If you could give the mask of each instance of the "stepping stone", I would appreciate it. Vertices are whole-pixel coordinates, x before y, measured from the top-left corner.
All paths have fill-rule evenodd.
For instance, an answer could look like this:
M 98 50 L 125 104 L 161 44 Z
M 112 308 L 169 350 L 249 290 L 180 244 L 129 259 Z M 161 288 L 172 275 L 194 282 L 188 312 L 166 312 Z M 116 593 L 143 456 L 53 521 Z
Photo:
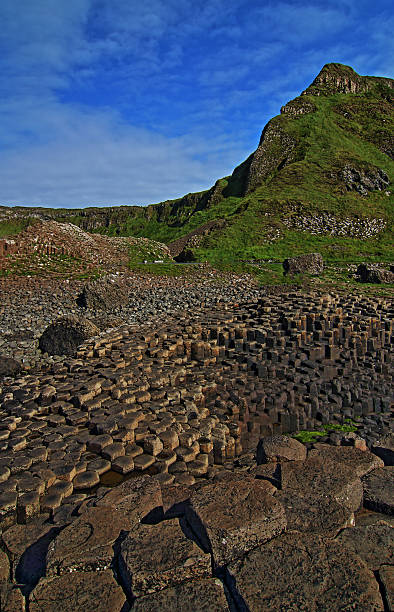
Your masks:
M 330 459 L 335 462 L 342 463 L 351 468 L 354 472 L 360 478 L 371 471 L 384 466 L 384 461 L 369 451 L 363 451 L 359 449 L 347 446 L 336 447 L 325 444 L 315 443 L 314 448 L 310 451 L 309 456 L 319 455 L 323 459 Z
M 241 610 L 247 609 L 251 612 L 267 612 L 275 610 L 304 610 L 310 612 L 328 612 L 332 610 L 356 610 L 360 612 L 382 611 L 383 607 L 378 584 L 372 573 L 361 559 L 336 541 L 326 541 L 317 536 L 294 533 L 287 533 L 249 552 L 244 559 L 231 563 L 228 567 L 228 584 Z
M 124 609 L 126 598 L 122 588 L 115 580 L 112 570 L 107 569 L 99 572 L 90 571 L 86 572 L 67 573 L 59 577 L 49 578 L 42 578 L 31 594 L 29 608 L 30 612 L 54 611 L 73 612 L 80 610 L 84 612 L 95 612 L 99 609 L 107 612 Z
M 32 491 L 19 496 L 17 503 L 17 522 L 21 524 L 25 524 L 39 514 L 40 510 L 40 497 L 38 492 Z
M 97 501 L 97 506 L 113 506 L 127 517 L 129 529 L 136 523 L 153 511 L 162 511 L 162 502 L 161 489 L 159 483 L 153 478 L 149 476 L 142 476 L 129 479 L 105 493 L 102 498 Z
M 258 444 L 256 454 L 257 464 L 259 465 L 271 462 L 294 461 L 294 460 L 301 461 L 305 460 L 307 453 L 305 445 L 290 436 L 280 435 L 262 438 Z
M 113 443 L 112 437 L 108 434 L 101 434 L 103 435 L 93 436 L 87 440 L 87 448 L 91 451 L 96 453 L 100 453 L 108 445 Z
M 100 476 L 105 473 L 111 469 L 111 462 L 106 459 L 100 458 L 88 462 L 88 466 L 87 468 L 88 470 L 97 472 L 99 476 Z
M 145 470 L 155 463 L 155 459 L 156 458 L 151 455 L 146 454 L 142 454 L 135 457 L 134 458 L 134 462 L 135 470 L 139 471 L 143 471 Z
M 130 456 L 124 455 L 126 456 L 121 456 L 117 458 L 112 462 L 111 466 L 114 471 L 123 474 L 128 474 L 134 470 L 134 459 Z
M 0 483 L 7 481 L 11 474 L 11 472 L 8 466 L 3 465 L 5 466 L 0 466 Z
M 338 542 L 349 549 L 360 557 L 372 571 L 378 570 L 382 564 L 393 565 L 394 537 L 394 531 L 392 527 L 383 523 L 365 526 L 358 526 L 343 530 L 335 539 Z
M 362 478 L 362 480 L 364 491 L 364 506 L 367 508 L 390 515 L 394 515 L 394 466 L 385 466 L 371 472 Z
M 100 480 L 99 476 L 97 472 L 92 470 L 88 470 L 84 472 L 76 475 L 72 483 L 74 490 L 78 491 L 79 490 L 88 489 L 92 488 L 98 484 L 99 484 Z
M 387 606 L 387 610 L 394 610 L 394 567 L 391 565 L 382 565 L 379 570 L 379 576 Z
M 174 483 L 179 485 L 188 486 L 195 484 L 195 477 L 191 474 L 188 472 L 183 472 L 179 473 L 176 473 L 175 476 Z
M 75 466 L 62 462 L 58 464 L 53 464 L 51 461 L 50 465 L 50 469 L 55 473 L 57 480 L 63 480 L 68 482 L 72 481 L 76 474 L 76 470 Z
M 72 494 L 73 490 L 73 485 L 71 482 L 58 480 L 49 488 L 47 492 L 48 494 L 53 493 L 59 493 L 62 497 L 63 498 L 67 497 Z
M 110 444 L 103 449 L 101 453 L 104 458 L 112 462 L 114 460 L 118 457 L 123 456 L 125 453 L 125 449 L 123 444 L 119 442 L 115 442 Z
M 52 514 L 54 510 L 60 506 L 62 502 L 63 498 L 62 494 L 58 492 L 50 492 L 41 499 L 40 503 L 41 513 L 47 513 Z
M 205 578 L 211 575 L 211 556 L 205 553 L 190 539 L 185 536 L 176 518 L 154 525 L 137 524 L 121 544 L 119 563 L 121 575 L 125 584 L 129 585 L 130 593 L 137 597 L 158 591 L 193 578 Z
M 174 481 L 175 476 L 167 473 L 161 473 L 154 476 L 154 477 L 160 484 L 160 486 L 166 486 L 171 485 Z
M 144 596 L 137 599 L 133 607 L 133 612 L 177 612 L 216 611 L 225 612 L 230 610 L 227 603 L 223 585 L 218 579 L 206 578 L 208 579 L 193 580 L 168 588 L 162 590 L 153 594 Z
M 4 529 L 10 525 L 15 522 L 16 516 L 16 511 L 17 499 L 18 495 L 16 491 L 6 491 L 0 494 L 0 529 Z
M 202 487 L 191 496 L 190 505 L 186 505 L 186 517 L 192 528 L 199 538 L 204 548 L 212 552 L 214 565 L 220 567 L 243 555 L 253 548 L 264 543 L 280 534 L 286 527 L 285 513 L 281 504 L 274 498 L 266 493 L 265 488 L 260 486 L 259 481 L 255 480 L 249 481 L 217 482 Z
M 46 576 L 61 575 L 69 572 L 90 571 L 95 572 L 104 570 L 108 568 L 114 555 L 113 546 L 121 531 L 127 528 L 127 521 L 123 515 L 110 506 L 102 506 L 88 509 L 70 525 L 64 528 L 49 546 L 47 554 Z

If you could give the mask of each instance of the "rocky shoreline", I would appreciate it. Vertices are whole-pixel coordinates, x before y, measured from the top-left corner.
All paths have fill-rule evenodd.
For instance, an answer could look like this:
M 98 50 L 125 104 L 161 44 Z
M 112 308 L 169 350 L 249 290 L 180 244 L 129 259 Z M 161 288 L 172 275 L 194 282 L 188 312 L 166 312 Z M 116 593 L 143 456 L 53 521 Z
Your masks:
M 123 277 L 115 280 L 130 293 L 125 303 L 105 312 L 76 306 L 82 283 L 61 281 L 6 282 L 1 309 L 2 355 L 23 361 L 23 369 L 15 376 L 0 379 L 0 598 L 2 610 L 192 610 L 323 610 L 327 609 L 389 610 L 392 603 L 393 428 L 391 359 L 393 330 L 390 299 L 316 292 L 308 296 L 290 287 L 283 293 L 258 288 L 249 277 L 205 275 L 200 280 Z M 57 316 L 72 315 L 85 318 L 102 330 L 79 346 L 74 356 L 41 354 L 37 344 L 44 330 Z M 303 444 L 290 436 L 299 430 L 320 430 L 319 439 Z

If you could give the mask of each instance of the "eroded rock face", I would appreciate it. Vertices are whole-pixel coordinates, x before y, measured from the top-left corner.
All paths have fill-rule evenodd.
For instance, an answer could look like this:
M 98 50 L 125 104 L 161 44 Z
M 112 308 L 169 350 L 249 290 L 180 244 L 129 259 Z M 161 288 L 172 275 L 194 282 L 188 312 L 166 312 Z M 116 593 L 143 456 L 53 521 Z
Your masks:
M 128 290 L 122 285 L 114 280 L 108 279 L 104 279 L 98 281 L 86 284 L 77 299 L 77 304 L 82 307 L 97 310 L 113 310 L 128 303 Z
M 247 608 L 251 612 L 268 612 L 274 610 L 292 610 L 314 612 L 328 612 L 334 610 L 344 609 L 368 612 L 384 610 L 377 583 L 372 573 L 361 559 L 335 541 L 324 541 L 320 537 L 307 534 L 290 533 L 283 535 L 252 551 L 241 561 L 237 561 L 229 565 L 229 582 L 236 589 L 238 602 L 242 610 Z
M 362 479 L 364 490 L 364 504 L 367 508 L 390 515 L 394 515 L 394 466 L 386 466 L 370 472 Z
M 293 461 L 295 460 L 302 461 L 306 459 L 306 446 L 292 437 L 279 435 L 262 438 L 258 444 L 256 456 L 258 465 L 270 462 L 285 461 Z
M 194 578 L 208 578 L 211 573 L 211 560 L 210 555 L 205 553 L 190 539 L 183 532 L 177 519 L 171 519 L 156 525 L 137 524 L 121 544 L 120 559 L 120 569 L 124 582 L 130 590 L 130 594 L 137 597 L 167 588 Z
M 0 355 L 0 377 L 11 376 L 16 376 L 21 373 L 22 369 L 22 365 L 16 360 L 10 357 Z
M 259 481 L 220 481 L 202 488 L 191 496 L 190 505 L 186 507 L 186 517 L 192 528 L 206 548 L 212 552 L 214 564 L 220 567 L 243 555 L 249 550 L 267 541 L 281 533 L 286 528 L 286 522 L 284 510 L 280 503 L 273 497 L 266 492 L 266 486 L 260 486 Z
M 284 259 L 283 266 L 285 274 L 289 274 L 308 273 L 318 275 L 323 272 L 324 264 L 321 254 L 317 253 L 309 253 L 311 254 L 300 255 L 300 256 Z
M 373 453 L 380 457 L 384 462 L 385 465 L 392 466 L 394 465 L 394 434 L 389 434 L 384 436 L 373 445 L 371 449 Z
M 383 269 L 371 265 L 361 264 L 357 267 L 357 274 L 361 282 L 370 283 L 375 283 L 379 284 L 384 283 L 394 283 L 394 274 L 392 271 Z
M 381 523 L 363 526 L 357 526 L 349 529 L 345 529 L 337 536 L 336 541 L 348 548 L 354 553 L 361 557 L 371 571 L 375 571 L 379 569 L 381 565 L 385 564 L 390 565 L 393 563 L 394 537 L 394 531 L 392 527 L 387 524 Z
M 352 470 L 354 474 L 360 478 L 372 471 L 378 468 L 383 467 L 384 463 L 381 459 L 369 451 L 364 451 L 354 447 L 346 446 L 337 447 L 326 444 L 314 443 L 314 449 L 310 452 L 310 456 L 318 455 L 324 461 L 326 460 L 341 463 L 345 465 Z
M 30 596 L 30 612 L 52 611 L 73 612 L 80 610 L 86 612 L 96 612 L 100 610 L 107 612 L 121 610 L 126 602 L 126 598 L 122 588 L 115 580 L 112 570 L 108 569 L 104 571 L 96 572 L 89 571 L 87 572 L 67 573 L 59 577 L 47 578 L 42 578 Z
M 348 191 L 355 191 L 365 196 L 371 191 L 382 191 L 388 188 L 390 183 L 387 174 L 382 169 L 376 168 L 372 168 L 368 170 L 358 169 L 346 164 L 342 171 L 342 178 Z
M 219 580 L 211 579 L 200 579 L 186 582 L 137 599 L 133 607 L 133 611 L 138 612 L 173 612 L 196 612 L 197 609 L 202 612 L 221 611 L 228 611 L 229 609 L 224 591 L 223 585 Z
M 73 356 L 78 348 L 86 339 L 99 334 L 99 329 L 87 319 L 73 315 L 68 315 L 58 319 L 49 326 L 40 337 L 39 344 L 41 351 L 52 355 L 68 355 Z

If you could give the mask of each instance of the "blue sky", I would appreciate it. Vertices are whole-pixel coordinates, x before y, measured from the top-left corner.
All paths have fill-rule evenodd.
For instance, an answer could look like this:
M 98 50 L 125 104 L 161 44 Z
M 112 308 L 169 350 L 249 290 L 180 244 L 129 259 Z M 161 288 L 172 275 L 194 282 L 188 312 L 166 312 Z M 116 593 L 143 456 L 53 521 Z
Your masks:
M 280 106 L 301 92 L 328 61 L 349 64 L 359 73 L 393 77 L 394 17 L 390 1 L 344 0 L 305 1 L 180 0 L 0 0 L 0 204 L 78 207 L 92 205 L 149 204 L 210 187 L 218 177 L 227 175 L 256 148 L 264 124 L 280 111 Z

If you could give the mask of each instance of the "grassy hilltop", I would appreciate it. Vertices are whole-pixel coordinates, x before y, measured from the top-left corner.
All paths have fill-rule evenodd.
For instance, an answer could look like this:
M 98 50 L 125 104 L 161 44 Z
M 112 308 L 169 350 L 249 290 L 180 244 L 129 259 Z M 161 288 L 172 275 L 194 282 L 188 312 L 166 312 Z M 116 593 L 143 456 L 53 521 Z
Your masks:
M 73 223 L 88 231 L 117 236 L 147 237 L 168 244 L 178 240 L 174 255 L 183 249 L 184 258 L 225 262 L 236 259 L 279 258 L 310 251 L 320 251 L 327 261 L 392 260 L 394 153 L 393 79 L 360 76 L 349 67 L 338 64 L 327 64 L 306 91 L 283 107 L 279 116 L 273 118 L 265 127 L 257 150 L 235 169 L 232 175 L 218 180 L 211 189 L 147 207 L 122 207 L 75 209 L 54 209 L 0 208 L 0 232 L 12 234 L 31 221 L 32 215 Z

